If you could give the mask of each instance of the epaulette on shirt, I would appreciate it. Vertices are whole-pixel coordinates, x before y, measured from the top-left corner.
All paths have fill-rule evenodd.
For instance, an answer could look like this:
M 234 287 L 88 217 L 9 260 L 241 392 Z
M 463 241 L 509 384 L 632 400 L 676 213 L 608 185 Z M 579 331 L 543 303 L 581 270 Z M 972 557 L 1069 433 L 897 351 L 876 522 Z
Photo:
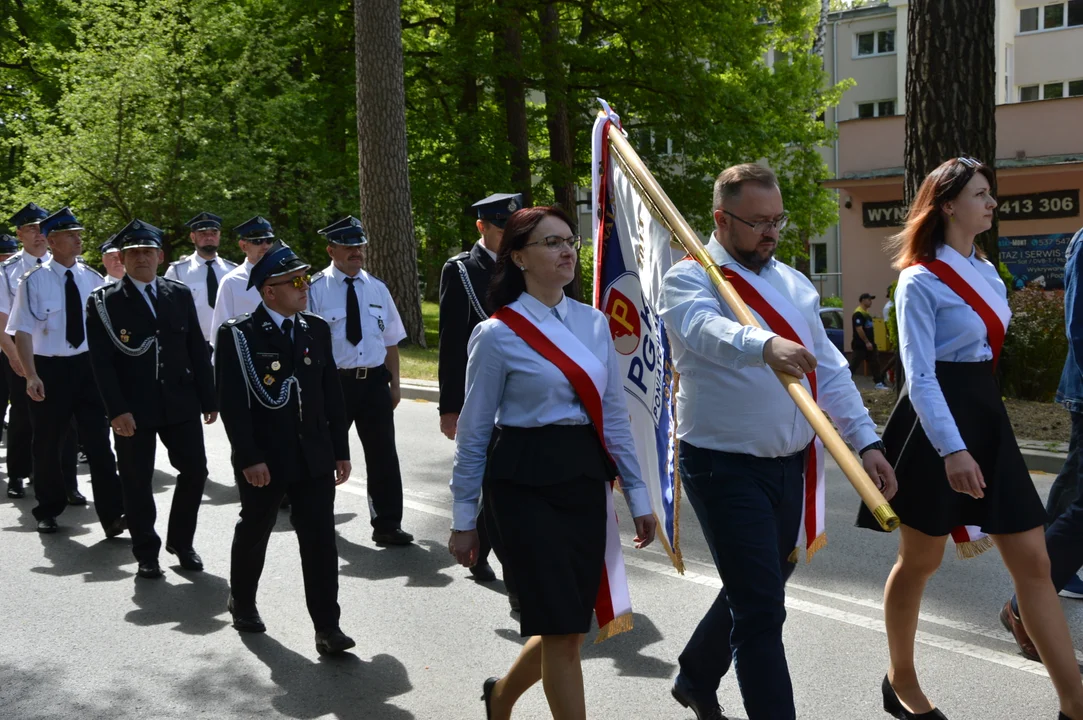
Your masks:
M 445 262 L 445 266 L 458 262 L 464 261 L 470 257 L 470 252 L 464 251 L 450 258 Z
M 0 268 L 7 268 L 7 267 L 18 263 L 21 259 L 19 255 L 16 254 L 11 257 L 1 262 L 0 263 Z
M 225 323 L 225 325 L 231 327 L 251 317 L 251 313 L 243 313 L 245 314 L 228 319 Z
M 85 259 L 80 256 L 77 256 L 75 261 L 82 265 L 88 270 L 96 274 L 99 278 L 104 280 L 104 276 L 100 273 L 93 267 L 86 263 Z
M 43 264 L 35 264 L 28 269 L 20 279 L 20 280 L 24 281 L 33 273 L 43 267 Z
M 238 263 L 229 260 L 225 258 L 220 258 L 225 265 L 230 269 L 234 269 L 234 268 L 238 267 Z
M 310 280 L 310 284 L 315 282 L 321 279 L 325 276 L 326 270 L 321 270 L 311 276 Z
M 174 267 L 182 265 L 187 263 L 189 259 L 183 259 L 181 260 L 174 261 L 170 263 L 169 264 L 170 267 Z

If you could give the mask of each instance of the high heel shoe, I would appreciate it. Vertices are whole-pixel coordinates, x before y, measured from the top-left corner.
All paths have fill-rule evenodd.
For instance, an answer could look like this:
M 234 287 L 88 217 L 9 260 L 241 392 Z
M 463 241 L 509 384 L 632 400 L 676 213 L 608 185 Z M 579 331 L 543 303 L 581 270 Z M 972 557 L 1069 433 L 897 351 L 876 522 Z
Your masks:
M 491 704 L 492 694 L 496 683 L 498 682 L 499 678 L 495 677 L 490 677 L 483 682 L 483 694 L 481 698 L 485 703 L 486 719 L 491 720 Z
M 1058 712 L 1058 720 L 1072 720 L 1071 718 L 1062 712 Z
M 939 709 L 934 709 L 925 713 L 919 714 L 912 713 L 905 708 L 894 690 L 887 676 L 885 676 L 882 685 L 883 703 L 884 711 L 898 720 L 949 720 Z

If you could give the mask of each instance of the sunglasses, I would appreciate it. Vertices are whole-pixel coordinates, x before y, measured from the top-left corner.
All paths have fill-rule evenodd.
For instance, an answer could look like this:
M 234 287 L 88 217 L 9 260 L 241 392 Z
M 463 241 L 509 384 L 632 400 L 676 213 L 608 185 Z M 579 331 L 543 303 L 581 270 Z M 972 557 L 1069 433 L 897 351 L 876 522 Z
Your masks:
M 966 156 L 957 157 L 957 161 L 968 167 L 968 168 L 975 169 L 979 168 L 982 164 L 980 160 Z
M 283 285 L 292 285 L 296 290 L 301 290 L 309 286 L 311 281 L 311 276 L 307 274 L 303 275 L 297 276 L 287 281 L 269 284 L 271 287 Z
M 254 245 L 270 244 L 274 242 L 274 238 L 255 238 L 253 239 L 245 239 L 245 242 Z

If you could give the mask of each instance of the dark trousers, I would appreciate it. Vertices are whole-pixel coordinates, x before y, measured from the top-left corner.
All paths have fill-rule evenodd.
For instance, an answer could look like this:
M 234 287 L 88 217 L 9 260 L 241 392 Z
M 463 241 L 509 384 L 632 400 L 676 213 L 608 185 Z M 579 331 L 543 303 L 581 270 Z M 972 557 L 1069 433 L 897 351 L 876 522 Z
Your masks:
M 156 561 L 162 544 L 155 530 L 156 510 L 152 482 L 154 472 L 157 438 L 161 439 L 167 450 L 170 463 L 178 472 L 169 518 L 166 544 L 179 551 L 192 548 L 198 512 L 208 474 L 203 432 L 200 420 L 196 417 L 186 422 L 154 428 L 138 428 L 132 437 L 115 436 L 117 459 L 129 532 L 132 538 L 133 553 L 139 563 Z
M 1083 412 L 1071 412 L 1071 433 L 1067 458 L 1050 489 L 1046 507 L 1048 516 L 1047 529 L 1062 514 L 1071 506 L 1081 493 L 1081 460 L 1083 456 Z
M 863 343 L 858 341 L 851 344 L 851 351 L 850 370 L 852 375 L 857 374 L 861 369 L 863 362 L 867 360 L 869 373 L 875 382 L 879 383 L 883 382 L 883 374 L 881 370 L 879 358 L 879 352 L 875 345 L 871 351 Z
M 338 557 L 334 519 L 335 484 L 333 474 L 312 477 L 290 478 L 277 476 L 272 468 L 270 485 L 255 488 L 245 480 L 242 473 L 234 473 L 240 495 L 241 509 L 232 544 L 230 579 L 231 593 L 237 607 L 246 608 L 255 606 L 259 580 L 264 566 L 268 541 L 277 520 L 282 499 L 288 494 L 291 505 L 291 522 L 296 532 L 300 551 L 307 607 L 317 632 L 333 629 L 339 626 L 340 610 L 337 600 L 338 588 Z
M 74 418 L 90 467 L 95 509 L 102 524 L 107 527 L 124 513 L 122 494 L 109 435 L 105 409 L 93 377 L 88 352 L 70 357 L 35 356 L 36 369 L 45 389 L 45 401 L 29 401 L 33 438 L 32 444 L 35 492 L 38 504 L 32 512 L 37 520 L 58 517 L 67 505 L 64 460 L 70 449 L 71 422 Z
M 784 617 L 785 584 L 795 566 L 789 559 L 797 541 L 801 516 L 804 456 L 800 454 L 784 458 L 765 458 L 701 449 L 682 441 L 678 447 L 682 484 L 702 528 L 724 586 L 679 657 L 681 681 L 696 697 L 713 700 L 721 679 L 735 661 L 738 681 L 749 720 L 783 720 L 795 718 L 794 697 L 782 640 Z
M 395 443 L 394 417 L 389 383 L 391 375 L 384 365 L 368 370 L 367 378 L 357 379 L 353 371 L 343 371 L 340 375 L 348 420 L 353 423 L 362 444 L 365 458 L 371 525 L 375 530 L 388 531 L 400 528 L 403 512 L 403 491 L 399 460 Z
M 29 478 L 33 472 L 32 457 L 32 431 L 29 410 L 30 400 L 26 393 L 26 381 L 12 370 L 9 359 L 6 355 L 0 355 L 0 361 L 7 384 L 10 401 L 10 407 L 7 418 L 8 429 L 7 436 L 7 474 L 9 478 Z

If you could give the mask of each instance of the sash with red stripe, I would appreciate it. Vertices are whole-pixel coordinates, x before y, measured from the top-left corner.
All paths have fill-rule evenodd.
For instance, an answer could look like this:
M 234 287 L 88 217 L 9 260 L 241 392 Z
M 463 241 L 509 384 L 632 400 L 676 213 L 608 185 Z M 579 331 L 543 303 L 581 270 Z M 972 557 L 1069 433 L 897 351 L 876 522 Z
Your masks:
M 491 317 L 504 323 L 533 349 L 558 368 L 570 383 L 577 394 L 593 424 L 604 449 L 605 445 L 603 422 L 602 399 L 594 382 L 586 372 L 535 325 L 510 307 L 505 306 L 494 313 Z M 632 618 L 630 605 L 627 601 L 627 588 L 612 587 L 610 575 L 615 562 L 619 561 L 621 570 L 619 574 L 623 575 L 623 559 L 620 553 L 619 533 L 614 532 L 616 527 L 616 517 L 612 507 L 612 481 L 609 485 L 610 505 L 607 521 L 607 533 L 606 560 L 603 566 L 602 578 L 595 604 L 595 612 L 599 627 L 599 641 L 632 628 Z M 620 605 L 626 605 L 627 609 L 615 607 L 615 598 L 621 598 Z

